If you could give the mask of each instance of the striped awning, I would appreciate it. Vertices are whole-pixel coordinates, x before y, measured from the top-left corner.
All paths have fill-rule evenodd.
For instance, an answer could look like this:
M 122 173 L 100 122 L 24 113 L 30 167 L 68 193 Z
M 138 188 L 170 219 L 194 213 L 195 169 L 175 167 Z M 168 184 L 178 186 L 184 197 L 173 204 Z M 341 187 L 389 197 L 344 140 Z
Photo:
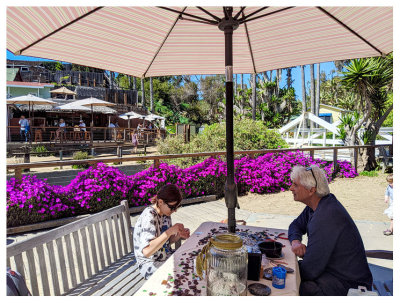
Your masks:
M 139 77 L 172 75 L 209 74 L 225 74 L 224 53 L 224 34 L 216 25 L 201 23 L 202 19 L 213 21 L 213 17 L 197 7 L 173 7 L 172 9 L 183 13 L 182 18 L 175 12 L 159 7 L 37 7 L 20 6 L 7 8 L 7 48 L 15 54 L 27 55 L 64 61 L 123 73 Z M 393 7 L 246 7 L 241 12 L 239 7 L 234 8 L 233 15 L 247 17 L 247 21 L 241 24 L 233 33 L 233 73 L 251 73 L 313 63 L 372 56 L 384 55 L 393 51 Z M 224 18 L 222 7 L 203 7 L 209 12 L 219 18 Z

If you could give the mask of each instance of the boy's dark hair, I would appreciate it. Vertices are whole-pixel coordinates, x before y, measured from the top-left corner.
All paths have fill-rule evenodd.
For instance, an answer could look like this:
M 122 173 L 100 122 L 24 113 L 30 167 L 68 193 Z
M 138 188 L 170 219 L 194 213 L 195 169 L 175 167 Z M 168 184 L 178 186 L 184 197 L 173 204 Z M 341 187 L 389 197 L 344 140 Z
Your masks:
M 173 184 L 169 184 L 161 187 L 156 196 L 155 196 L 151 199 L 151 203 L 154 204 L 159 199 L 163 200 L 165 203 L 174 202 L 176 201 L 178 206 L 180 204 L 182 200 L 182 196 L 181 192 L 177 186 Z

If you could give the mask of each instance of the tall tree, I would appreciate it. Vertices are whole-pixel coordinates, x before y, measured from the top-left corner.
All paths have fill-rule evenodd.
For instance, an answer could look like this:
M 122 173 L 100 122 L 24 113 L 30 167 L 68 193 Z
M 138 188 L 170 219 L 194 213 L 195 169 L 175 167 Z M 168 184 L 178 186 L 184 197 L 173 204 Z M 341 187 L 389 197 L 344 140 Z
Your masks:
M 305 78 L 304 69 L 304 65 L 301 65 L 301 78 L 302 96 L 302 111 L 304 114 L 307 110 L 306 99 L 306 95 Z
M 315 88 L 314 69 L 314 64 L 310 64 L 310 109 L 311 113 L 315 115 Z M 314 122 L 311 122 L 311 128 L 314 128 L 315 126 Z
M 255 74 L 256 73 L 252 74 L 252 118 L 255 122 L 256 118 L 256 88 L 257 90 L 256 83 L 256 79 L 257 75 Z
M 317 71 L 316 88 L 316 93 L 315 98 L 316 96 L 315 103 L 315 114 L 318 118 L 319 114 L 320 106 L 320 63 L 318 63 L 317 66 Z
M 150 112 L 153 113 L 154 113 L 154 103 L 153 96 L 154 98 L 153 93 L 153 79 L 154 78 L 150 77 Z
M 141 95 L 142 99 L 142 106 L 146 111 L 147 107 L 146 109 L 145 94 L 144 79 L 142 76 L 141 81 L 141 89 L 142 97 Z
M 354 126 L 346 128 L 346 136 L 344 141 L 346 145 L 354 145 L 357 141 L 357 131 L 364 125 L 365 129 L 363 139 L 365 144 L 374 144 L 377 135 L 382 124 L 393 108 L 392 105 L 384 106 L 388 98 L 388 93 L 392 92 L 393 78 L 393 55 L 391 54 L 384 58 L 380 57 L 356 59 L 352 60 L 346 65 L 342 80 L 347 87 L 355 92 L 356 96 L 356 110 L 363 115 L 358 121 L 354 121 Z M 367 152 L 362 155 L 364 170 L 371 170 L 375 169 L 377 165 L 375 158 L 374 149 L 367 149 Z

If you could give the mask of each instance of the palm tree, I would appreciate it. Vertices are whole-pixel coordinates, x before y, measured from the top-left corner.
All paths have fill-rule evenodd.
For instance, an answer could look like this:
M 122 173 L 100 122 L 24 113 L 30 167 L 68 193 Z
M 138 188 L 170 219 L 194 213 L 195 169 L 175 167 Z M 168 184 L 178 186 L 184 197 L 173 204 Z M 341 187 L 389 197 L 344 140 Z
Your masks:
M 302 109 L 303 113 L 307 111 L 306 101 L 306 97 L 305 80 L 304 69 L 304 65 L 301 65 L 301 78 L 302 96 Z
M 342 81 L 348 89 L 352 89 L 356 95 L 356 110 L 364 116 L 352 127 L 347 130 L 345 142 L 346 145 L 354 145 L 356 142 L 356 136 L 359 129 L 364 125 L 365 130 L 364 135 L 364 143 L 371 144 L 375 144 L 375 139 L 383 122 L 392 110 L 392 106 L 385 108 L 384 105 L 387 99 L 387 94 L 392 90 L 393 76 L 393 55 L 391 54 L 384 58 L 380 57 L 356 59 L 351 60 L 343 74 Z M 377 164 L 375 158 L 374 149 L 370 149 L 364 154 L 362 158 L 365 170 L 372 170 L 376 168 Z M 376 113 L 374 118 L 373 113 Z
M 310 101 L 311 105 L 310 108 L 312 114 L 315 114 L 315 89 L 314 70 L 314 64 L 310 64 Z M 315 126 L 313 121 L 312 123 L 311 121 L 311 128 L 313 128 Z

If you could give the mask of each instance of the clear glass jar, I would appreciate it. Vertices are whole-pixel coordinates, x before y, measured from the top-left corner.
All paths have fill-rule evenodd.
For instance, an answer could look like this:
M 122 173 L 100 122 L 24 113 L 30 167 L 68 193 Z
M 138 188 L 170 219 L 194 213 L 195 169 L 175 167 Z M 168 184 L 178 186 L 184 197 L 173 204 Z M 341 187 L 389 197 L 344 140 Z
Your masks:
M 207 255 L 207 269 L 206 273 L 207 279 L 207 296 L 241 296 L 246 295 L 247 285 L 247 266 L 248 258 L 246 246 L 243 246 L 243 241 L 238 235 L 228 233 L 216 235 L 211 239 L 211 245 Z

